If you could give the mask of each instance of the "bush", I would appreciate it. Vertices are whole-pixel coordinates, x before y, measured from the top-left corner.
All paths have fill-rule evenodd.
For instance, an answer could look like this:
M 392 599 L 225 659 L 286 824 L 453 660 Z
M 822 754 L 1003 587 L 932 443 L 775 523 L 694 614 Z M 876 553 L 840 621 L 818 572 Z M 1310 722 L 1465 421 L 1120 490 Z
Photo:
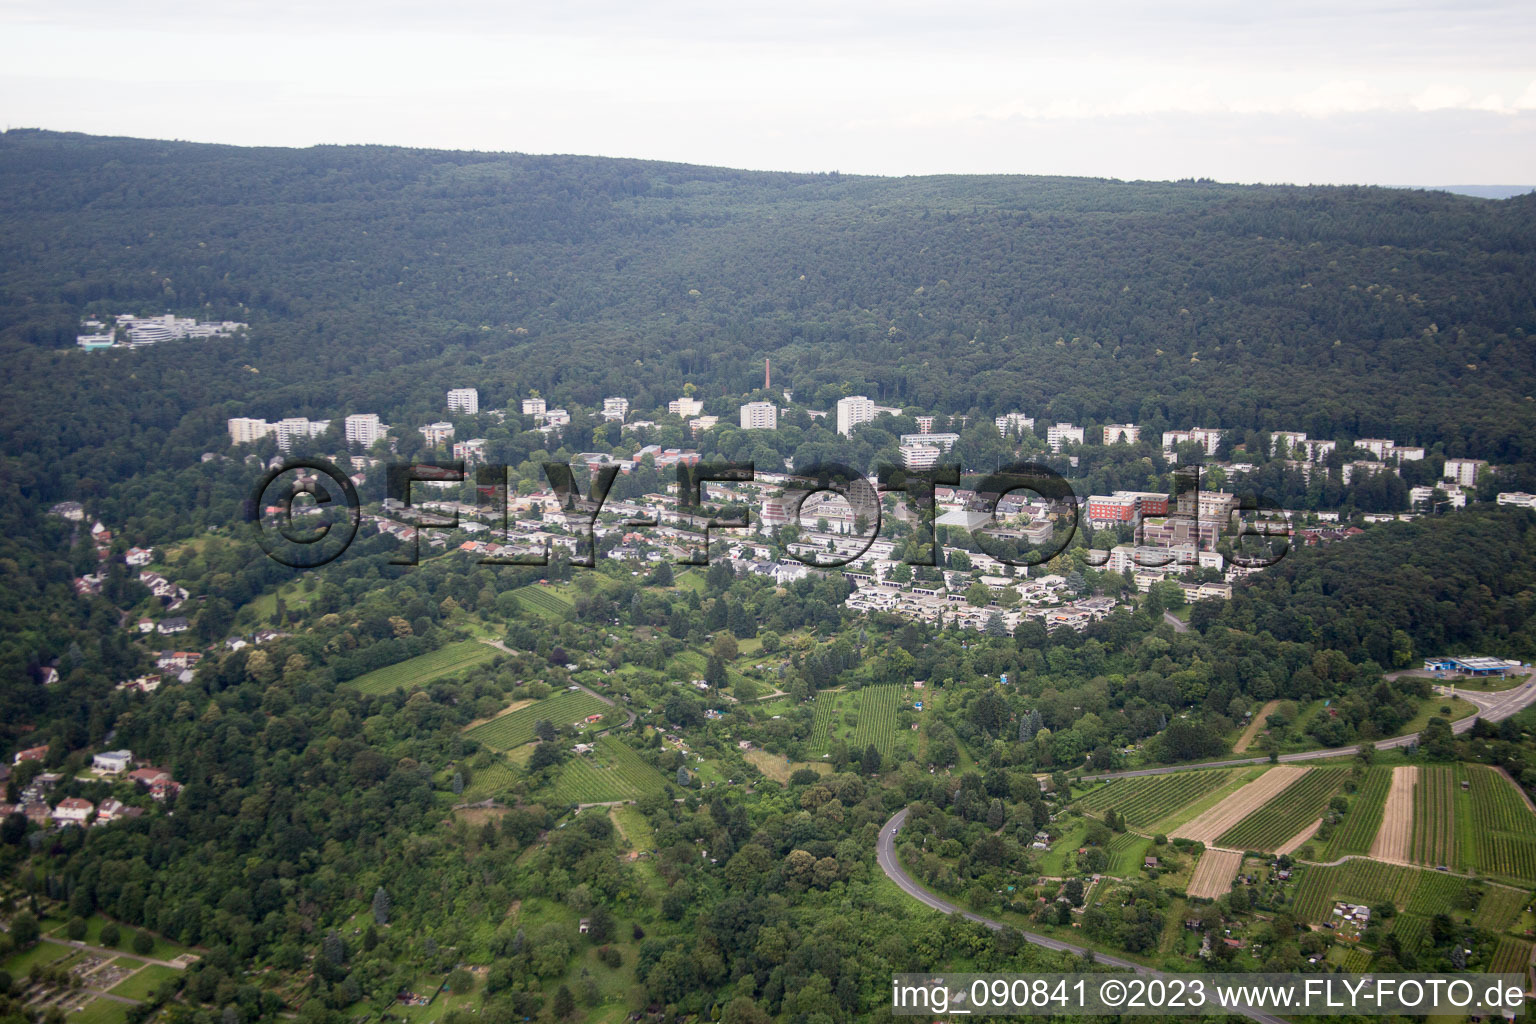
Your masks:
M 136 931 L 132 939 L 132 951 L 141 955 L 148 955 L 153 949 L 155 944 L 153 937 L 143 930 Z
M 72 940 L 77 941 L 81 940 L 85 937 L 87 930 L 87 924 L 83 917 L 75 916 L 70 918 L 67 924 L 66 931 L 67 936 Z
M 99 934 L 99 944 L 108 947 L 116 947 L 121 938 L 119 926 L 114 922 L 107 922 L 102 928 Z

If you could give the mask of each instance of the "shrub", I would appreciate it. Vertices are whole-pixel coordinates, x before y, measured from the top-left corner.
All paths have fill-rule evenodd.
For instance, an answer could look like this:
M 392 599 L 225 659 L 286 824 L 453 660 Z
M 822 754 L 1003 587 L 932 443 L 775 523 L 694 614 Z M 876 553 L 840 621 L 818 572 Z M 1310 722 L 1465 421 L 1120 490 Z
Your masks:
M 141 955 L 147 955 L 154 949 L 154 939 L 147 932 L 140 930 L 135 932 L 132 941 L 132 951 Z

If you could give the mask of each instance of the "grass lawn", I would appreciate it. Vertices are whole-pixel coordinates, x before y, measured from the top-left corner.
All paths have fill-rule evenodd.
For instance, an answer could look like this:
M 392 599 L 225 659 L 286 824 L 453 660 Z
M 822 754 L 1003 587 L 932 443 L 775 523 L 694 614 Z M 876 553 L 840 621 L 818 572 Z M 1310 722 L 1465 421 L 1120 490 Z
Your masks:
M 475 640 L 467 640 L 447 645 L 437 650 L 365 674 L 343 684 L 369 694 L 380 694 L 415 685 L 423 685 L 441 677 L 459 672 L 489 660 L 500 653 L 495 648 Z
M 34 964 L 49 964 L 75 952 L 72 948 L 44 939 L 31 948 L 15 953 L 0 963 L 0 967 L 14 978 L 23 977 Z
M 98 914 L 87 919 L 86 935 L 82 941 L 89 945 L 118 949 L 125 955 L 138 956 L 132 953 L 131 945 L 133 934 L 138 930 L 126 924 L 119 924 L 120 938 L 115 947 L 105 947 L 100 938 L 100 932 L 108 920 Z M 170 960 L 186 953 L 193 952 L 190 948 L 170 941 L 150 933 L 155 942 L 154 948 L 144 956 L 156 959 Z M 62 941 L 66 940 L 67 923 L 48 929 L 47 934 Z
M 1432 717 L 1439 717 L 1450 723 L 1473 714 L 1477 710 L 1475 705 L 1460 698 L 1450 698 L 1432 694 L 1422 702 L 1419 713 L 1400 730 L 1398 734 L 1404 734 L 1421 731 Z M 1449 704 L 1453 710 L 1449 716 L 1440 715 L 1440 709 Z
M 73 1024 L 125 1024 L 129 1005 L 98 997 L 75 1012 L 70 1013 L 67 1018 Z
M 143 1001 L 147 999 L 167 980 L 176 978 L 182 974 L 181 970 L 154 964 L 147 964 L 139 971 L 110 990 L 112 994 Z

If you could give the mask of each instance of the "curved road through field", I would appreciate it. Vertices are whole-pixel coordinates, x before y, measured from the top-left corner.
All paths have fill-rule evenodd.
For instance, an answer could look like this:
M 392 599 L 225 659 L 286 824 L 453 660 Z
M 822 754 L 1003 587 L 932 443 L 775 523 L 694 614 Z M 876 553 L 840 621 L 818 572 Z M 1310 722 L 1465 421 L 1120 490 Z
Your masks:
M 1460 734 L 1470 730 L 1479 719 L 1495 722 L 1508 718 L 1536 702 L 1536 682 L 1526 682 L 1508 690 L 1489 692 L 1458 690 L 1454 695 L 1477 706 L 1478 711 L 1451 724 L 1452 733 Z M 1232 767 L 1269 763 L 1267 755 L 1117 772 L 1087 774 L 1077 778 L 1083 781 L 1093 781 L 1167 774 L 1201 768 Z M 1335 748 L 1326 748 L 1279 755 L 1280 764 L 1354 755 L 1360 751 L 1360 744 Z M 1378 750 L 1405 747 L 1418 740 L 1418 732 L 1376 741 L 1373 745 Z M 1436 685 L 1435 691 L 1449 696 L 1449 688 Z
M 886 875 L 908 895 L 929 907 L 945 914 L 956 914 L 994 930 L 1002 930 L 1002 923 L 962 909 L 929 891 L 912 878 L 899 863 L 894 846 L 896 835 L 906 822 L 908 810 L 904 808 L 891 817 L 881 828 L 876 848 L 877 861 Z M 1152 977 L 1166 977 L 1163 972 L 1047 936 L 1016 928 L 1031 943 L 1054 951 L 1092 957 L 1097 962 Z M 1232 1008 L 1230 1012 L 1244 1016 L 1260 1024 L 1285 1024 L 1285 1018 L 1255 1010 Z

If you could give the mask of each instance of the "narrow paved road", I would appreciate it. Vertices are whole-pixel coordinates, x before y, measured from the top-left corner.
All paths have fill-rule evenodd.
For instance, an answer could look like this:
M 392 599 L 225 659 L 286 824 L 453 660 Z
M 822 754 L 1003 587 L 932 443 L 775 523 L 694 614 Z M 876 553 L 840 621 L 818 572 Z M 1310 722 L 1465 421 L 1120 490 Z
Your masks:
M 1536 702 L 1536 682 L 1527 682 L 1509 690 L 1493 692 L 1458 690 L 1455 695 L 1475 705 L 1479 711 L 1451 724 L 1452 733 L 1459 734 L 1469 731 L 1479 719 L 1495 722 L 1508 718 Z M 1092 781 L 1166 774 L 1200 768 L 1233 767 L 1269 763 L 1267 755 L 1117 772 L 1088 774 L 1078 777 L 1084 781 Z M 1279 755 L 1280 764 L 1354 755 L 1360 751 L 1360 744 L 1334 748 L 1327 748 Z M 1373 742 L 1377 750 L 1405 747 L 1415 742 L 1420 734 L 1413 733 Z M 1449 695 L 1449 688 L 1437 685 L 1434 689 L 1443 695 Z
M 1189 625 L 1172 613 L 1165 611 L 1163 614 L 1163 621 L 1172 626 L 1176 632 L 1185 633 L 1190 629 Z
M 899 863 L 894 846 L 896 835 L 906 822 L 908 810 L 904 808 L 887 821 L 881 829 L 876 850 L 878 863 L 886 875 L 907 894 L 927 906 L 946 914 L 956 914 L 994 930 L 1002 930 L 1002 923 L 962 909 L 926 889 L 910 876 Z M 1083 956 L 1091 955 L 1096 962 L 1152 977 L 1168 977 L 1163 972 L 1050 937 L 1016 928 L 1028 942 L 1051 950 Z M 1284 1018 L 1250 1009 L 1231 1008 L 1230 1013 L 1244 1016 L 1260 1024 L 1285 1024 Z

